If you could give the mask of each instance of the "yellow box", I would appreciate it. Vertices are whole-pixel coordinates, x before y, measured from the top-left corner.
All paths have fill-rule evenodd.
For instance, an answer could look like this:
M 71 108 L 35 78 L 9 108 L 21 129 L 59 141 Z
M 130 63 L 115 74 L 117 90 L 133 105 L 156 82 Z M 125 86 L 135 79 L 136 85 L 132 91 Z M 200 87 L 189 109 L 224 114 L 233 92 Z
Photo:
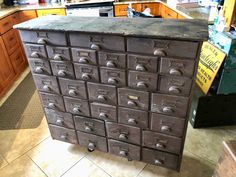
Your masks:
M 63 8 L 56 8 L 54 9 L 43 9 L 37 10 L 37 13 L 38 17 L 48 15 L 66 15 L 65 9 Z

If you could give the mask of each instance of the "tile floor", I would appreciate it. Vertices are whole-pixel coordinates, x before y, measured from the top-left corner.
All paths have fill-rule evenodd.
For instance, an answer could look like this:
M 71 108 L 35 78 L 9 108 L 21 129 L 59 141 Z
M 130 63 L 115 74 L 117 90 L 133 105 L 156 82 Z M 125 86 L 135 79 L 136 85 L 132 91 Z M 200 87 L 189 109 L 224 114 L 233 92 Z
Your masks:
M 204 129 L 193 129 L 189 124 L 186 140 L 181 170 L 179 173 L 159 167 L 141 162 L 133 161 L 130 162 L 123 158 L 104 153 L 97 151 L 90 153 L 84 148 L 77 145 L 73 145 L 55 140 L 52 140 L 50 136 L 45 118 L 43 118 L 40 125 L 36 128 L 28 129 L 6 130 L 0 130 L 0 177 L 85 177 L 211 177 L 222 149 L 222 140 L 236 139 L 236 126 L 225 127 Z

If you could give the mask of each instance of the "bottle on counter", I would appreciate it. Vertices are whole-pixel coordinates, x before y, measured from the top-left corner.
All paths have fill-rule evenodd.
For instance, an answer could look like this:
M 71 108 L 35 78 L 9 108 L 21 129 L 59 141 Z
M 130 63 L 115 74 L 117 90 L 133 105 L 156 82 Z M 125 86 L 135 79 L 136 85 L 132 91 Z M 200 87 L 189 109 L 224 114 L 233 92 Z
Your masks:
M 127 17 L 132 18 L 133 18 L 134 14 L 133 13 L 132 4 L 130 2 L 127 9 Z

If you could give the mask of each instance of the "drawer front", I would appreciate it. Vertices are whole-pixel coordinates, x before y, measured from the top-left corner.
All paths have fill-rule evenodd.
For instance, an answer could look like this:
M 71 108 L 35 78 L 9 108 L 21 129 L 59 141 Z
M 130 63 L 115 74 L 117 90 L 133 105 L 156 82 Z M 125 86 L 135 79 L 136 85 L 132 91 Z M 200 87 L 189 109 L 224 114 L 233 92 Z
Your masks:
M 44 45 L 32 44 L 24 44 L 25 51 L 28 58 L 38 58 L 47 59 L 47 57 L 46 50 Z
M 98 53 L 99 59 L 99 64 L 102 66 L 104 66 L 112 68 L 118 68 L 125 69 L 126 67 L 126 55 L 124 54 L 116 53 L 100 52 Z
M 151 111 L 154 112 L 179 117 L 183 117 L 183 119 L 186 115 L 188 107 L 188 98 L 179 96 L 174 96 L 161 94 L 153 93 L 152 96 Z
M 96 51 L 92 50 L 85 49 L 75 48 L 71 48 L 73 61 L 76 62 L 83 64 L 91 64 L 95 65 L 97 64 Z
M 121 123 L 127 124 L 138 127 L 143 128 L 148 128 L 148 112 L 140 110 L 138 110 L 127 108 L 119 107 L 118 110 L 118 122 Z
M 173 117 L 160 114 L 151 113 L 151 130 L 156 131 L 161 133 L 175 136 L 180 137 L 182 137 L 184 132 L 185 124 L 185 120 L 183 119 Z
M 165 74 L 167 74 L 179 76 L 184 76 L 191 77 L 193 76 L 194 68 L 195 63 L 194 60 L 184 60 L 180 59 L 168 58 L 162 57 L 160 63 L 160 73 Z
M 38 90 L 51 93 L 60 94 L 60 93 L 57 80 L 56 77 L 52 76 L 50 76 L 34 74 L 33 76 L 34 80 L 35 83 Z
M 67 61 L 71 60 L 69 48 L 63 47 L 58 47 L 49 46 L 45 47 L 47 48 L 48 57 L 51 59 L 59 61 L 63 61 L 63 60 Z
M 90 116 L 89 106 L 87 101 L 85 100 L 77 99 L 69 97 L 64 96 L 65 107 L 67 112 L 69 112 L 73 114 L 79 115 Z
M 128 57 L 128 68 L 133 70 L 140 71 L 155 72 L 153 73 L 157 72 L 158 64 L 158 59 L 157 57 L 147 56 L 137 55 L 133 55 L 129 54 Z
M 158 87 L 159 85 L 158 91 L 162 93 L 165 93 L 179 95 L 183 95 L 188 96 L 190 93 L 192 82 L 193 81 L 189 78 L 185 77 L 174 76 L 170 77 L 166 76 L 159 76 L 159 82 Z
M 52 69 L 53 75 L 60 77 L 71 78 L 71 79 L 75 78 L 73 66 L 71 62 L 67 61 L 64 62 L 60 61 L 50 61 Z
M 147 148 L 143 148 L 142 151 L 142 161 L 155 165 L 166 167 L 172 169 L 177 170 L 178 166 L 179 156 L 168 153 L 163 152 L 149 149 Z
M 28 59 L 30 68 L 31 68 L 31 70 L 33 73 L 40 74 L 52 75 L 51 67 L 50 66 L 49 61 L 40 59 Z
M 99 82 L 99 80 L 98 67 L 90 65 L 82 64 L 80 64 L 74 63 L 75 72 L 77 80 L 78 79 L 80 79 L 86 81 L 95 82 Z
M 6 32 L 11 29 L 14 24 L 13 23 L 12 17 L 10 15 L 0 20 L 0 34 L 4 34 Z
M 107 143 L 106 138 L 99 136 L 95 135 L 82 132 L 78 131 L 77 132 L 79 143 L 82 146 L 87 147 L 89 151 L 98 150 L 105 152 L 107 152 Z
M 125 70 L 113 69 L 102 67 L 100 68 L 101 82 L 104 83 L 120 86 L 126 86 L 126 74 Z
M 45 93 L 43 92 L 39 92 L 39 95 L 41 99 L 41 101 L 44 107 L 47 108 L 53 109 L 61 111 L 65 111 L 64 103 L 62 97 L 58 95 L 54 94 Z
M 84 81 L 75 80 L 62 78 L 58 78 L 60 86 L 61 91 L 63 95 L 79 98 L 83 99 L 87 99 L 87 95 L 85 83 Z
M 129 87 L 139 89 L 152 91 L 156 91 L 157 89 L 157 81 L 158 75 L 153 73 L 149 73 L 136 71 L 129 71 L 128 83 Z
M 8 55 L 11 55 L 14 51 L 18 50 L 17 49 L 20 45 L 18 40 L 18 36 L 17 35 L 16 30 L 12 29 L 3 35 L 2 36 L 4 43 L 8 53 Z
M 107 121 L 112 121 L 117 122 L 117 115 L 116 106 L 106 105 L 107 104 L 95 103 L 95 102 L 90 104 L 91 109 L 91 113 L 92 117 L 93 117 Z
M 94 101 L 102 102 L 103 103 L 115 105 L 117 104 L 116 88 L 117 87 L 108 85 L 93 83 L 87 83 L 89 98 L 89 100 Z
M 26 66 L 25 59 L 22 52 L 20 48 L 18 48 L 15 52 L 10 55 L 10 59 L 14 69 L 16 72 L 17 73 L 18 73 L 22 72 L 23 68 Z
M 162 134 L 149 131 L 142 131 L 143 133 L 142 138 L 142 142 L 144 147 L 148 147 L 160 150 L 174 153 L 179 154 L 181 150 L 182 144 L 182 140 L 179 138 L 167 135 Z
M 70 41 L 72 46 L 75 46 L 89 48 L 95 50 L 107 50 L 124 51 L 125 49 L 125 43 L 124 38 L 119 36 L 103 35 L 86 34 L 78 33 L 71 33 L 70 36 Z
M 49 123 L 49 129 L 51 133 L 52 138 L 55 139 L 66 142 L 74 144 L 78 144 L 78 143 L 75 130 L 65 128 L 53 125 L 50 125 Z
M 128 158 L 130 160 L 140 160 L 140 150 L 141 150 L 140 146 L 138 146 L 122 142 L 110 139 L 109 138 L 108 143 L 109 153 L 117 155 L 123 157 Z
M 127 51 L 132 52 L 142 53 L 154 55 L 159 56 L 165 56 L 182 57 L 191 59 L 195 59 L 197 54 L 198 47 L 198 43 L 196 42 L 175 41 L 167 40 L 152 39 L 142 38 L 135 38 L 129 37 L 131 38 L 127 38 Z
M 105 126 L 104 121 L 94 119 L 90 118 L 87 118 L 79 116 L 76 116 L 74 117 L 76 130 L 77 130 L 89 133 L 96 134 L 102 136 L 106 136 L 105 130 Z
M 67 45 L 66 36 L 64 32 L 57 32 L 39 31 L 34 31 L 20 30 L 21 39 L 25 42 L 35 43 L 47 45 L 54 45 L 65 46 Z
M 119 124 L 111 122 L 106 122 L 107 137 L 115 139 L 122 141 L 128 142 L 140 145 L 141 141 L 140 136 L 141 138 L 141 132 L 140 128 L 130 126 L 126 125 Z
M 130 89 L 122 88 L 118 88 L 118 103 L 121 107 L 122 106 L 133 108 L 145 110 L 148 110 L 149 106 L 149 93 L 147 92 L 139 91 Z
M 51 124 L 57 125 L 63 127 L 67 128 L 71 128 L 74 129 L 74 123 L 73 119 L 72 114 L 64 112 L 57 111 L 52 109 L 44 108 L 45 113 L 47 118 L 48 123 Z

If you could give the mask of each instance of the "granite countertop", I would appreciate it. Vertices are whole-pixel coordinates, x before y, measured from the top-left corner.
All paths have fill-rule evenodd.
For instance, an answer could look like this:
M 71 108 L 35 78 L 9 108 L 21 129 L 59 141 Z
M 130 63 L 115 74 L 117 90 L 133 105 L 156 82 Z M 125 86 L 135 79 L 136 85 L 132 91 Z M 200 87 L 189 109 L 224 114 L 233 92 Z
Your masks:
M 33 19 L 15 26 L 13 27 L 17 29 L 34 30 L 40 30 L 61 31 L 99 33 L 118 35 L 131 36 L 140 36 L 160 38 L 171 39 L 186 40 L 197 41 L 208 40 L 208 28 L 207 21 L 203 20 L 192 19 L 182 20 L 163 19 L 153 18 L 149 19 L 145 18 L 120 18 L 98 17 L 87 17 L 65 16 L 50 16 L 50 18 L 45 16 L 39 18 Z

